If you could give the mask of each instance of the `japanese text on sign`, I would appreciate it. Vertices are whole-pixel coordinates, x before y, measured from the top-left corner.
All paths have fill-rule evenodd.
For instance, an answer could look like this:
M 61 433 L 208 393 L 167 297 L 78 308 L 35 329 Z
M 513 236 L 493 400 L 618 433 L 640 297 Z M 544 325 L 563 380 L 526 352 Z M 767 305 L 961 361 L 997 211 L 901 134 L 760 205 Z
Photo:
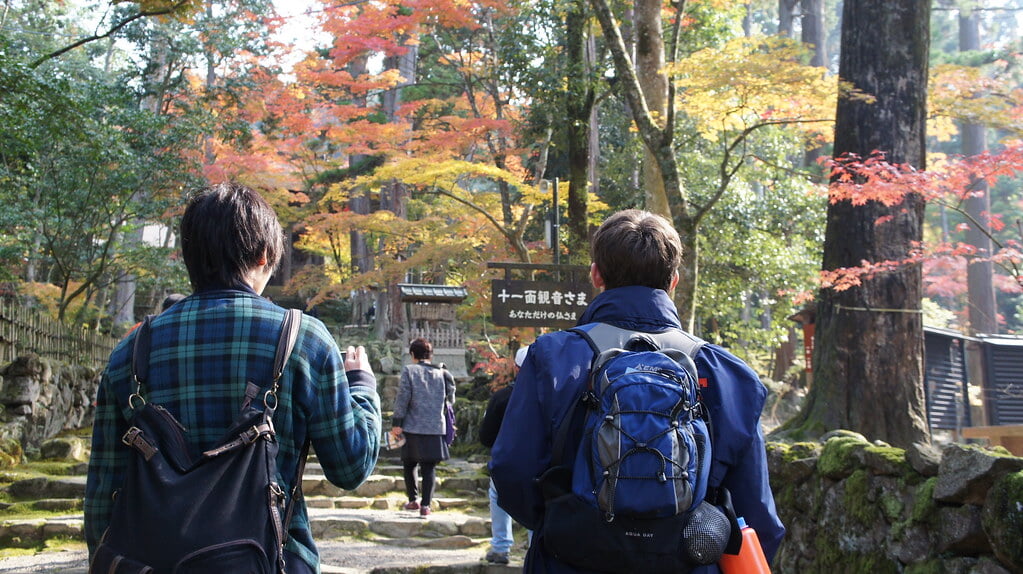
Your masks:
M 527 326 L 563 328 L 575 325 L 591 299 L 592 287 L 585 283 L 567 283 L 515 280 L 493 280 L 492 285 L 492 307 L 494 324 L 506 326 Z

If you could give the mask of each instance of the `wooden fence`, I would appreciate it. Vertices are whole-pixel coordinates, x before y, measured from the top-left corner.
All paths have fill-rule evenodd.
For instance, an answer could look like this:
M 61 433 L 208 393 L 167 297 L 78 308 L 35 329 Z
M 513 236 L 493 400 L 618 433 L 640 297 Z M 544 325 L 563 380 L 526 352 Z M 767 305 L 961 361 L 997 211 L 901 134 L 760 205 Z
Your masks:
M 464 340 L 463 333 L 458 329 L 453 327 L 449 328 L 444 328 L 432 327 L 427 325 L 423 327 L 414 327 L 410 329 L 406 338 L 410 341 L 418 337 L 423 337 L 429 340 L 434 349 L 449 348 L 460 348 L 464 347 Z
M 105 365 L 118 340 L 93 331 L 72 328 L 44 315 L 37 310 L 26 308 L 8 299 L 0 298 L 0 364 L 5 364 L 24 354 L 31 352 L 43 357 L 58 360 L 70 364 L 98 367 Z

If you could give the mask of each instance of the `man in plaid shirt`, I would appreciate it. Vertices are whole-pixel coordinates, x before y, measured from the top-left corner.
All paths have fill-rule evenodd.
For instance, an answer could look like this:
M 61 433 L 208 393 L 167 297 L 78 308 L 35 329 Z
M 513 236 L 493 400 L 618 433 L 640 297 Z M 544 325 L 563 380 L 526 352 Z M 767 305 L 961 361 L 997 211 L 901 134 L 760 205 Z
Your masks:
M 149 370 L 144 399 L 165 406 L 188 430 L 189 449 L 197 453 L 214 445 L 232 423 L 244 400 L 246 381 L 269 385 L 277 340 L 286 311 L 259 296 L 284 253 L 283 231 L 272 208 L 253 190 L 237 184 L 221 184 L 200 191 L 191 199 L 181 222 L 182 251 L 194 293 L 153 319 Z M 332 336 L 319 320 L 304 315 L 294 350 L 280 380 L 277 410 L 273 420 L 279 443 L 278 480 L 284 492 L 291 492 L 302 446 L 308 437 L 327 479 L 343 489 L 353 489 L 364 481 L 376 464 L 381 428 L 379 395 L 364 347 L 348 347 L 344 361 Z M 86 537 L 92 555 L 110 521 L 113 494 L 121 486 L 130 451 L 121 442 L 132 413 L 128 398 L 136 389 L 130 373 L 134 334 L 125 338 L 112 353 L 99 387 L 84 510 Z M 289 573 L 319 572 L 319 560 L 304 504 L 296 504 L 285 549 Z

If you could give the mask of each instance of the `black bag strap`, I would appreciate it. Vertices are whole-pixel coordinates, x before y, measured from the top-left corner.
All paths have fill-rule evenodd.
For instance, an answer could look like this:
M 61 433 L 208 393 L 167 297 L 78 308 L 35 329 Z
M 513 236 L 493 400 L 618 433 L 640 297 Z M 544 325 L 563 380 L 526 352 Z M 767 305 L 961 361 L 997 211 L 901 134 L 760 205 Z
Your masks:
M 275 353 L 275 359 L 273 373 L 273 382 L 275 386 L 283 373 L 286 364 L 295 346 L 299 332 L 299 328 L 301 323 L 302 311 L 295 309 L 288 309 L 284 319 L 281 332 Z
M 151 335 L 151 321 L 155 315 L 147 315 L 136 329 L 132 355 L 131 370 L 134 380 L 139 384 L 145 381 L 148 374 L 149 355 Z
M 294 514 L 296 503 L 300 500 L 304 499 L 304 494 L 302 490 L 302 481 L 310 446 L 310 441 L 308 436 L 300 452 L 295 478 L 285 510 L 283 525 L 285 536 L 285 543 L 289 535 L 289 527 Z

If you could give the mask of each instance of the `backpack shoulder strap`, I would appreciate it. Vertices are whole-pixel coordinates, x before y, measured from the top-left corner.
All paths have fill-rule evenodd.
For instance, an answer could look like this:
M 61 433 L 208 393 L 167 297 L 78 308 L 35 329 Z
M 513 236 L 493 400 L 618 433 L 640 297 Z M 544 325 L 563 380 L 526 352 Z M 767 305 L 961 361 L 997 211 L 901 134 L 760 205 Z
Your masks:
M 135 386 L 133 391 L 128 397 L 127 403 L 130 408 L 135 409 L 136 402 L 141 405 L 145 404 L 142 387 L 148 376 L 149 358 L 151 343 L 151 322 L 154 315 L 147 315 L 134 331 L 135 338 L 133 344 L 130 367 L 133 381 Z
M 299 332 L 302 312 L 296 309 L 289 309 L 285 316 L 276 349 L 273 371 L 273 380 L 275 384 L 282 375 L 285 366 L 295 346 Z M 147 315 L 136 330 L 131 362 L 131 369 L 132 375 L 138 385 L 142 384 L 148 376 L 149 357 L 151 342 L 151 325 L 154 315 Z
M 278 388 L 278 382 L 283 373 L 288 360 L 295 346 L 300 329 L 302 311 L 295 309 L 288 309 L 283 320 L 275 351 L 274 364 L 271 373 L 272 378 L 270 388 L 274 394 Z M 245 395 L 241 408 L 243 412 L 264 390 L 262 386 L 250 380 L 246 383 Z
M 301 325 L 302 312 L 297 309 L 289 309 L 286 314 L 283 323 L 275 354 L 275 359 L 273 373 L 273 380 L 275 384 L 282 375 L 286 364 L 295 346 Z
M 671 329 L 658 333 L 644 333 L 621 328 L 605 323 L 594 323 L 573 328 L 567 330 L 581 336 L 588 344 L 593 352 L 589 376 L 593 376 L 594 364 L 603 352 L 615 348 L 624 348 L 627 342 L 633 335 L 640 334 L 647 335 L 662 348 L 672 348 L 681 350 L 692 358 L 706 342 L 679 329 Z M 586 412 L 589 389 L 584 389 L 583 393 L 575 400 L 574 405 L 556 430 L 552 444 L 552 457 L 551 466 L 559 466 L 564 460 L 565 448 L 571 442 L 570 437 L 574 434 L 580 436 Z
M 569 331 L 579 334 L 587 341 L 596 356 L 604 351 L 615 348 L 623 348 L 628 340 L 634 335 L 639 334 L 647 336 L 657 343 L 662 348 L 673 348 L 678 349 L 693 357 L 707 342 L 682 330 L 672 328 L 656 333 L 650 333 L 623 329 L 607 323 L 595 323 L 586 328 L 586 326 L 569 329 Z
M 289 309 L 284 319 L 275 355 L 274 371 L 274 388 L 283 373 L 284 369 L 297 341 L 303 313 L 297 309 Z M 286 537 L 290 536 L 289 529 L 296 505 L 304 496 L 302 489 L 302 480 L 311 443 L 308 435 L 299 454 L 298 463 L 294 479 L 283 517 L 283 527 Z
M 131 370 L 133 378 L 139 383 L 144 382 L 148 375 L 149 357 L 151 338 L 151 321 L 155 315 L 147 315 L 136 329 L 131 362 Z

